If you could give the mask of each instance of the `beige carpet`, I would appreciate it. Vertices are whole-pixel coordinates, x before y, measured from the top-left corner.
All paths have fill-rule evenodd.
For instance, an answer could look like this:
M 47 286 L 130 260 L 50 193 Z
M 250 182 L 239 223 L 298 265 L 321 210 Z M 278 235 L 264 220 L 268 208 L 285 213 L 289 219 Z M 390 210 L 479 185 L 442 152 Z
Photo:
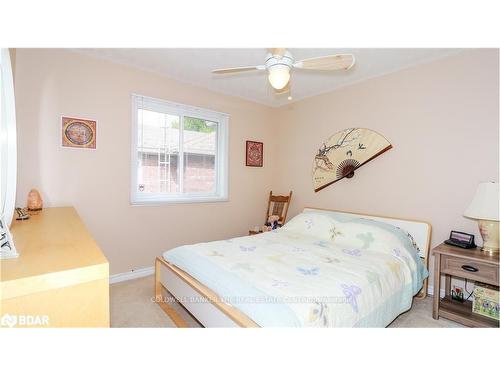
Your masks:
M 173 323 L 158 305 L 151 300 L 154 294 L 154 283 L 153 276 L 141 278 L 111 285 L 110 289 L 111 297 L 111 327 L 176 327 Z M 432 328 L 443 327 L 463 327 L 462 325 L 442 318 L 435 320 L 432 317 L 432 298 L 428 297 L 423 300 L 415 299 L 412 307 L 409 311 L 399 316 L 389 327 L 428 327 Z M 180 304 L 175 303 L 173 306 L 188 323 L 189 327 L 202 327 Z

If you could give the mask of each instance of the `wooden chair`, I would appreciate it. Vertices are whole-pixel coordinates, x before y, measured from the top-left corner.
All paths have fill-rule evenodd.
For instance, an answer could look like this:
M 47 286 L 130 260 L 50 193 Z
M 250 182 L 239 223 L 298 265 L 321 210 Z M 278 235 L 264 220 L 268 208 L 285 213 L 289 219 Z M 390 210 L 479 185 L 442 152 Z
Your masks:
M 276 215 L 280 217 L 278 221 L 279 224 L 282 225 L 285 223 L 288 210 L 292 195 L 292 191 L 290 191 L 288 196 L 277 195 L 273 195 L 271 190 L 270 192 L 268 204 L 267 213 L 264 224 L 267 224 L 268 218 L 272 215 Z

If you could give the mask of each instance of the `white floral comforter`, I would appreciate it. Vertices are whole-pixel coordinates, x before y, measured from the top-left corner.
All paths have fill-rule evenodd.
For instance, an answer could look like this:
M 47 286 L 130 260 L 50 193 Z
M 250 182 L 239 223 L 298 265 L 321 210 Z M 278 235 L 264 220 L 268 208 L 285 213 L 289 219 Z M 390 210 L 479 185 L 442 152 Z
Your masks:
M 398 228 L 375 221 L 314 212 L 305 212 L 297 216 L 279 230 L 258 235 L 179 247 L 163 253 L 166 260 L 182 269 L 218 294 L 222 299 L 238 308 L 262 327 L 280 326 L 363 327 L 385 327 L 397 316 L 411 307 L 412 297 L 421 289 L 423 280 L 428 274 L 409 235 Z

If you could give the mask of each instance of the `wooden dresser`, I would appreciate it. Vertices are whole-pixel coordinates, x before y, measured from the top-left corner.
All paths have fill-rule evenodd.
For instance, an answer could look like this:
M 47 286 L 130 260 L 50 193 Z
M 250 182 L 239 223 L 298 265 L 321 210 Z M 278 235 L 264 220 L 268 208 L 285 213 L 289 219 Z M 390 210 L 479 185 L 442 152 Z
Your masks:
M 0 260 L 0 322 L 2 326 L 29 327 L 109 327 L 109 266 L 107 260 L 85 227 L 74 208 L 70 207 L 48 208 L 34 214 L 28 221 L 14 221 L 11 228 L 15 245 L 20 255 L 14 259 Z

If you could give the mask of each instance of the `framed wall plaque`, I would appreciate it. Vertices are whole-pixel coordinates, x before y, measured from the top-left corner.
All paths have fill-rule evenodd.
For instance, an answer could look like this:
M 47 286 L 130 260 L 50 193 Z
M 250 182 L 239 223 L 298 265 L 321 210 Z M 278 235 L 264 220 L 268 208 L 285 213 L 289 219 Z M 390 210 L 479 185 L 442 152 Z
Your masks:
M 62 116 L 62 146 L 65 147 L 89 149 L 96 149 L 96 128 L 97 124 L 95 120 L 84 119 Z
M 263 167 L 263 143 L 254 141 L 246 141 L 246 166 L 257 167 Z

